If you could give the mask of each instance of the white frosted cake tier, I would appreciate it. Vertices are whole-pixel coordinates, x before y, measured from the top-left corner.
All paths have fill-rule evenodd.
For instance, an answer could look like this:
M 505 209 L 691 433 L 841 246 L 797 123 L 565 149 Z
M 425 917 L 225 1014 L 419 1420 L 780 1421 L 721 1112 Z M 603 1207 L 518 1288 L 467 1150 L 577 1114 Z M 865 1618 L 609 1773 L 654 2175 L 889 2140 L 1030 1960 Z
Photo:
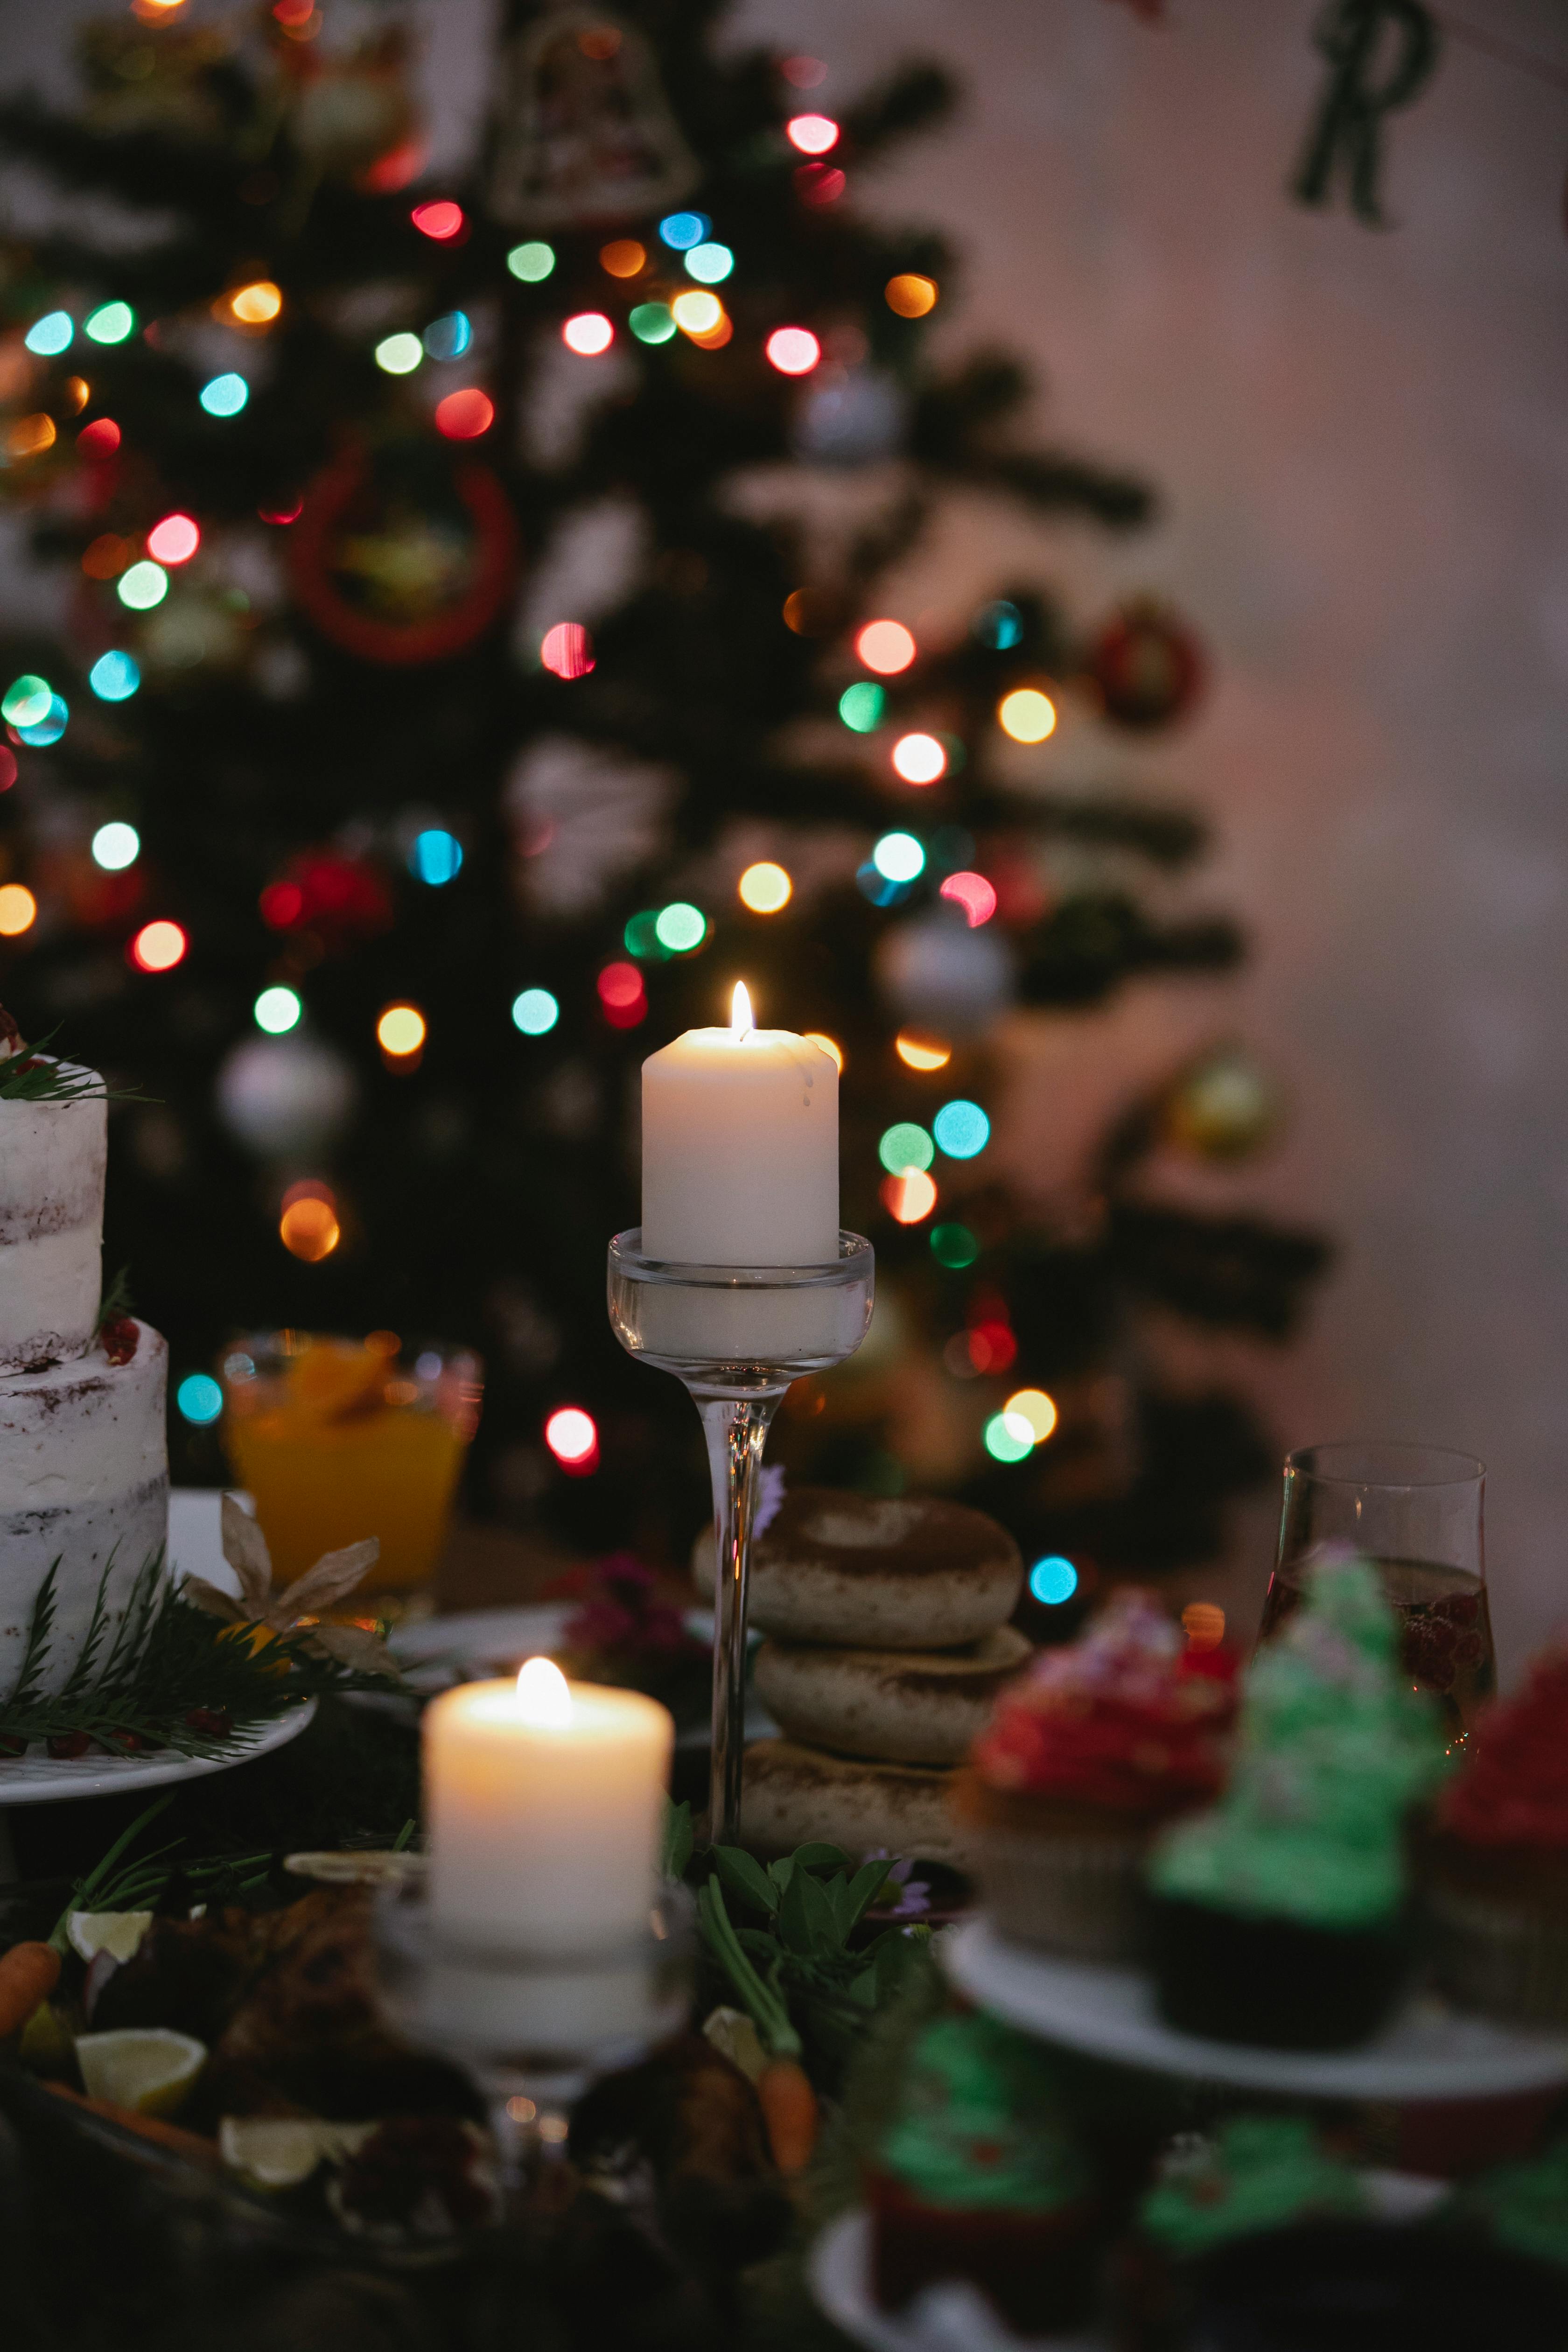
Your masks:
M 101 1090 L 89 1097 L 49 1103 L 0 1098 L 0 1374 L 29 1370 L 81 1357 L 90 1346 L 99 1314 L 101 1282 L 101 1234 L 106 1159 L 106 1104 Z
M 110 1609 L 121 1611 L 140 1570 L 166 1543 L 168 1506 L 164 1409 L 167 1350 L 162 1336 L 138 1322 L 136 1353 L 124 1364 L 111 1364 L 100 1349 L 38 1371 L 0 1379 L 0 1699 L 13 1687 L 21 1664 L 32 1604 L 52 1564 L 57 1563 L 56 1609 L 47 1685 L 63 1683 L 80 1645 L 105 1569 Z

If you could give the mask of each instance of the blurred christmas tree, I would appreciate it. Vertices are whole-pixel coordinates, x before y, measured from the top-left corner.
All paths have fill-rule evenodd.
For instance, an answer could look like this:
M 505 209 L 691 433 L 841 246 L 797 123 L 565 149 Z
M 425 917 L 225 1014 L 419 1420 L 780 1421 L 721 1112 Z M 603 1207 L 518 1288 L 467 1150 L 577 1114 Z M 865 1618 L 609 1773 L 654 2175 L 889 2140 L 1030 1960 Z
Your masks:
M 687 1398 L 621 1358 L 602 1308 L 605 1239 L 636 1219 L 635 1077 L 642 1055 L 685 1026 L 724 1019 L 731 980 L 748 978 L 763 1020 L 829 1036 L 844 1058 L 844 1220 L 877 1239 L 885 1337 L 834 1390 L 795 1396 L 774 1448 L 811 1475 L 890 1490 L 926 1471 L 995 1509 L 1035 1555 L 1139 1569 L 1201 1556 L 1217 1541 L 1220 1508 L 1269 1458 L 1240 1402 L 1163 1381 L 1140 1335 L 1152 1316 L 1279 1338 L 1322 1254 L 1312 1238 L 1178 1205 L 1150 1176 L 1159 1156 L 1239 1157 L 1269 1128 L 1269 1089 L 1239 1051 L 1202 1056 L 1139 1095 L 1065 1189 L 990 1177 L 1002 1020 L 1097 1007 L 1133 977 L 1223 971 L 1240 947 L 1229 922 L 1154 911 L 1205 835 L 1170 805 L 1052 784 L 1056 727 L 1148 731 L 1181 718 L 1201 686 L 1200 656 L 1179 619 L 1142 603 L 1084 633 L 1041 588 L 1003 583 L 964 631 L 910 634 L 889 589 L 951 487 L 1123 531 L 1150 511 L 1139 483 L 1023 443 L 1026 376 L 1004 355 L 937 369 L 926 323 L 956 289 L 942 243 L 857 216 L 855 182 L 950 103 L 943 77 L 916 65 L 827 116 L 817 62 L 711 47 L 721 0 L 515 8 L 497 39 L 494 121 L 467 177 L 426 180 L 405 29 L 390 10 L 356 40 L 311 0 L 279 0 L 242 24 L 140 0 L 82 36 L 86 103 L 68 117 L 27 99 L 0 108 L 0 148 L 68 190 L 130 206 L 137 235 L 41 234 L 5 257 L 1 479 L 43 562 L 68 579 L 61 622 L 7 641 L 0 992 L 25 1021 L 160 1099 L 117 1114 L 107 1244 L 188 1376 L 247 1324 L 425 1330 L 477 1341 L 490 1367 L 472 1502 L 593 1541 L 678 1549 L 701 1515 L 704 1476 Z M 201 1385 L 174 1422 L 178 1472 L 219 1475 Z M 944 1442 L 911 1431 L 889 1354 L 926 1369 Z M 588 1412 L 574 1464 L 546 1450 L 546 1418 L 565 1403 Z

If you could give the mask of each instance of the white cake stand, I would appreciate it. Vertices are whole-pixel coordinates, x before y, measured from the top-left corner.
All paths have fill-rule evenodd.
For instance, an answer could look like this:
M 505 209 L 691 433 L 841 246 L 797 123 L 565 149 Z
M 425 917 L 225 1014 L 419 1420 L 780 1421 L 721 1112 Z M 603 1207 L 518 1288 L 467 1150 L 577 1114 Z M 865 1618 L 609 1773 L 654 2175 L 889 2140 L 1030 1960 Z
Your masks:
M 1072 1962 L 1009 1944 L 981 1916 L 939 1938 L 937 1948 L 952 1982 L 980 2008 L 1028 2032 L 1098 2058 L 1147 2070 L 1244 2088 L 1312 2098 L 1389 2101 L 1465 2100 L 1537 2091 L 1568 2083 L 1568 2035 L 1522 2030 L 1455 2011 L 1432 1995 L 1410 2000 L 1377 2036 L 1358 2047 L 1341 2052 L 1299 2053 L 1213 2041 L 1177 2032 L 1158 2019 L 1151 1978 L 1138 1969 Z
M 0 1763 L 0 1884 L 16 1879 L 16 1872 L 6 1814 L 12 1807 L 139 1791 L 212 1775 L 254 1760 L 282 1747 L 303 1732 L 314 1717 L 317 1703 L 310 1698 L 254 1733 L 237 1733 L 220 1755 L 190 1757 L 165 1750 L 124 1757 L 101 1755 L 63 1759 L 30 1756 Z

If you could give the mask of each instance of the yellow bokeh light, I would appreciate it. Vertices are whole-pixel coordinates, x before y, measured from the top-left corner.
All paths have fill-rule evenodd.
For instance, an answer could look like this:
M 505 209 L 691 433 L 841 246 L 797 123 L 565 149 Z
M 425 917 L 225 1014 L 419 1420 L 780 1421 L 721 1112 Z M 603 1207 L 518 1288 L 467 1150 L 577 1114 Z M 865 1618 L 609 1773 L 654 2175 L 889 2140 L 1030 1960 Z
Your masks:
M 1049 1437 L 1057 1425 L 1058 1418 L 1058 1407 L 1048 1394 L 1039 1389 L 1026 1389 L 1016 1392 L 1007 1399 L 1003 1409 L 1005 1414 L 1016 1416 L 1026 1423 L 1036 1444 L 1043 1443 Z
M 646 248 L 634 239 L 616 239 L 600 249 L 599 261 L 606 272 L 618 278 L 627 278 L 637 276 L 645 267 L 647 260 Z
M 254 281 L 237 289 L 227 299 L 227 306 L 232 318 L 239 323 L 247 325 L 265 325 L 276 319 L 283 307 L 280 289 L 270 280 Z
M 0 887 L 0 936 L 16 937 L 26 931 L 35 921 L 38 909 L 33 893 L 23 885 L 12 883 Z
M 936 1071 L 945 1066 L 952 1058 L 952 1047 L 940 1041 L 909 1033 L 902 1033 L 895 1040 L 895 1049 L 900 1058 L 910 1068 L 921 1072 Z
M 418 1052 L 426 1038 L 426 1024 L 424 1017 L 415 1006 L 405 1003 L 387 1006 L 378 1019 L 376 1029 L 377 1040 L 385 1054 L 395 1058 L 404 1058 Z
M 7 455 L 14 459 L 21 459 L 39 454 L 54 445 L 58 434 L 53 421 L 47 414 L 36 413 L 17 419 L 6 429 L 5 445 Z
M 678 327 L 691 335 L 711 334 L 718 329 L 725 315 L 722 305 L 717 297 L 709 292 L 696 289 L 677 294 L 669 307 Z
M 931 278 L 916 273 L 900 273 L 888 281 L 885 290 L 885 299 L 897 315 L 911 319 L 924 316 L 933 308 L 938 299 L 938 285 Z
M 845 1058 L 842 1049 L 831 1037 L 823 1033 L 806 1032 L 805 1036 L 807 1041 L 816 1045 L 833 1060 L 838 1071 L 841 1075 L 845 1066 Z
M 789 901 L 793 889 L 792 879 L 787 871 L 775 863 L 763 860 L 747 867 L 739 879 L 738 890 L 741 900 L 752 912 L 767 916 L 780 911 Z
M 279 1237 L 290 1254 L 308 1263 L 316 1263 L 331 1254 L 341 1241 L 341 1229 L 332 1202 L 312 1195 L 289 1201 L 279 1220 Z
M 1014 740 L 1026 744 L 1046 740 L 1055 730 L 1058 722 L 1056 708 L 1047 696 L 1036 688 L 1018 688 L 1007 694 L 998 705 L 997 717 L 1002 728 Z

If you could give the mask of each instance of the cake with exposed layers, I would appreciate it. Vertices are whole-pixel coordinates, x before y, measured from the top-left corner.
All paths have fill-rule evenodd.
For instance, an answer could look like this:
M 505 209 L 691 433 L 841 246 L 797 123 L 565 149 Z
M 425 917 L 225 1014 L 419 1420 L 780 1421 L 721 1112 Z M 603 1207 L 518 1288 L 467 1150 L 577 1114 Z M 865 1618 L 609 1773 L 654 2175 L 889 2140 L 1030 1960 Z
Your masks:
M 38 1593 L 53 1570 L 53 1613 L 41 1685 L 58 1689 L 70 1673 L 101 1594 L 110 1639 L 136 1579 L 166 1542 L 168 1486 L 164 1421 L 167 1350 L 161 1335 L 125 1314 L 100 1320 L 100 1244 L 105 1170 L 106 1089 L 98 1074 L 26 1050 L 10 1017 L 0 1011 L 0 1699 L 17 1683 Z

